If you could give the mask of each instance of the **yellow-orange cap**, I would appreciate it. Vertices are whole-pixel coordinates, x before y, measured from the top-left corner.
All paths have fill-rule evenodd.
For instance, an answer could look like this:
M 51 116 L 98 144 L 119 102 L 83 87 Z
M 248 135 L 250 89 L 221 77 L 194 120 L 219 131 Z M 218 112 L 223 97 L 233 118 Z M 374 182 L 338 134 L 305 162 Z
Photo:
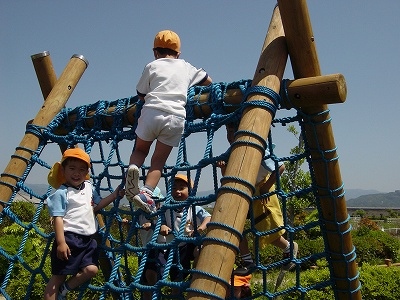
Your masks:
M 60 162 L 56 162 L 52 167 L 48 175 L 48 182 L 53 188 L 57 189 L 65 182 L 65 178 L 64 177 L 63 172 L 61 172 L 61 166 L 62 162 L 66 159 L 71 157 L 79 159 L 87 163 L 89 169 L 91 164 L 89 155 L 83 150 L 79 148 L 70 148 L 72 149 L 67 149 L 63 154 L 62 158 Z M 90 179 L 89 173 L 86 178 L 86 179 Z
M 188 185 L 189 183 L 189 181 L 187 176 L 183 174 L 176 174 L 175 176 L 175 180 L 181 180 L 187 183 Z M 191 179 L 190 184 L 191 188 L 193 188 L 194 184 L 192 180 Z
M 154 48 L 167 48 L 173 50 L 177 52 L 181 52 L 180 51 L 181 44 L 179 36 L 174 32 L 170 30 L 164 30 L 157 33 L 154 40 Z
M 234 285 L 235 287 L 248 286 L 250 285 L 250 281 L 252 277 L 251 273 L 250 275 L 242 276 L 235 275 L 234 278 Z

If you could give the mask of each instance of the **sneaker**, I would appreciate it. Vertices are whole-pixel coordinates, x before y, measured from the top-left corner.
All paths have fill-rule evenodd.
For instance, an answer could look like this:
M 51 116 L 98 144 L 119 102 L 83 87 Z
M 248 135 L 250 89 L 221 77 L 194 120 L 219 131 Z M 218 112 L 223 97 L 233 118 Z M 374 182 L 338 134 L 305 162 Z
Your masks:
M 133 198 L 140 192 L 139 187 L 139 169 L 135 164 L 134 166 L 133 164 L 128 167 L 126 176 L 125 191 L 126 198 L 131 202 L 133 202 Z
M 154 213 L 156 210 L 155 202 L 154 201 L 150 195 L 148 193 L 141 191 L 141 192 L 134 196 L 131 202 L 135 203 L 134 204 L 145 212 L 149 214 Z
M 294 268 L 295 267 L 295 263 L 291 261 L 289 261 L 289 262 L 283 265 L 281 269 L 284 271 L 288 271 Z M 295 242 L 293 242 L 293 258 L 295 258 L 297 257 L 298 249 L 298 244 Z M 290 259 L 290 252 L 288 253 L 283 253 L 283 259 Z
M 58 293 L 57 298 L 57 300 L 66 300 L 67 299 L 65 295 L 63 295 L 60 293 Z
M 66 294 L 67 289 L 65 285 L 65 283 L 60 286 L 59 291 L 57 296 L 57 300 L 66 300 L 67 298 L 65 294 Z
M 245 266 L 241 266 L 237 268 L 233 271 L 233 275 L 242 276 L 246 276 L 252 273 L 256 268 L 256 265 L 253 261 Z

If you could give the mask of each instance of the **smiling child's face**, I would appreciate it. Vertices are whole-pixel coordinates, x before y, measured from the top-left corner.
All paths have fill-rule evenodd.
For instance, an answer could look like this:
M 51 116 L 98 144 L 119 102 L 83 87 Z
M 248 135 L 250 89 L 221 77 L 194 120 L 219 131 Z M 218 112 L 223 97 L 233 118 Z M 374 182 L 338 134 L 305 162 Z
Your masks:
M 85 180 L 88 173 L 89 172 L 87 163 L 85 161 L 78 159 L 68 159 L 63 167 L 64 176 L 66 181 L 65 183 L 70 186 L 77 187 L 79 187 Z

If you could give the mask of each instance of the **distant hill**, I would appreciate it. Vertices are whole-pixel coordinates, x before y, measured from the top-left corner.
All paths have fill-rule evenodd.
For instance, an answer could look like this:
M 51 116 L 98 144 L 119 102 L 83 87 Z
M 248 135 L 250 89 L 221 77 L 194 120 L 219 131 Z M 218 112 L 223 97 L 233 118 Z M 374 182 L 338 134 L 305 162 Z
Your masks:
M 373 208 L 400 208 L 400 190 L 396 190 L 395 192 L 364 195 L 347 201 L 347 207 Z
M 382 193 L 382 192 L 375 190 L 353 189 L 345 189 L 345 196 L 346 200 L 348 200 L 356 198 L 361 196 L 373 194 L 378 194 Z

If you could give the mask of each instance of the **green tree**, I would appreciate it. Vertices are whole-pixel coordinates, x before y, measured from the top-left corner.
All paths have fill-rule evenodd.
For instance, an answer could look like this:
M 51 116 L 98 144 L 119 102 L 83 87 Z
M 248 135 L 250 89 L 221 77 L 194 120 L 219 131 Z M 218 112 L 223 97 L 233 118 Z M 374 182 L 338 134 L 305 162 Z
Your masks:
M 283 191 L 288 194 L 295 193 L 296 191 L 300 191 L 311 186 L 312 181 L 311 176 L 309 171 L 304 169 L 303 166 L 306 161 L 305 156 L 292 162 L 285 162 L 285 171 L 280 178 Z M 291 197 L 288 199 L 287 204 L 289 211 L 289 219 L 293 225 L 294 217 L 304 211 L 305 208 L 314 207 L 315 205 L 315 198 L 312 192 Z M 287 129 L 297 140 L 297 146 L 291 149 L 290 154 L 293 155 L 300 155 L 305 152 L 305 147 L 303 137 L 293 125 L 289 125 Z

